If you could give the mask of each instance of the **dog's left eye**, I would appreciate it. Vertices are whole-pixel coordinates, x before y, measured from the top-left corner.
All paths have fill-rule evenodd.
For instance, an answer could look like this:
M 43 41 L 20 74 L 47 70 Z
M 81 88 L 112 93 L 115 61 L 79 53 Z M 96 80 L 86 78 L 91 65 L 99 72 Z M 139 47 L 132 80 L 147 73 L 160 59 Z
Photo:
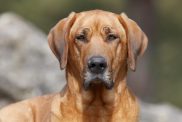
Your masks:
M 118 39 L 118 36 L 114 34 L 109 34 L 107 37 L 108 42 L 109 41 L 112 41 Z
M 74 38 L 77 40 L 82 41 L 86 41 L 86 36 L 82 34 L 80 35 L 78 35 Z

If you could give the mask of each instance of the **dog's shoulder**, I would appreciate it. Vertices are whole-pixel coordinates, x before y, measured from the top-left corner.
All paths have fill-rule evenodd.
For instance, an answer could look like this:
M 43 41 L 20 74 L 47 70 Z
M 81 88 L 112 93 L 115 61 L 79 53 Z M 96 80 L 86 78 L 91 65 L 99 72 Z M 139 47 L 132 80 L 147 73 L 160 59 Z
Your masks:
M 15 103 L 7 106 L 1 109 L 0 112 L 0 122 L 21 122 L 25 121 L 29 122 L 33 122 L 33 120 L 32 115 L 33 117 L 32 109 L 28 101 L 23 101 L 21 102 Z
M 0 110 L 0 122 L 32 122 L 37 118 L 35 118 L 37 114 L 42 113 L 42 111 L 44 111 L 43 113 L 49 113 L 51 106 L 52 101 L 55 94 L 51 95 L 47 95 L 33 98 L 19 102 L 9 105 L 5 107 Z

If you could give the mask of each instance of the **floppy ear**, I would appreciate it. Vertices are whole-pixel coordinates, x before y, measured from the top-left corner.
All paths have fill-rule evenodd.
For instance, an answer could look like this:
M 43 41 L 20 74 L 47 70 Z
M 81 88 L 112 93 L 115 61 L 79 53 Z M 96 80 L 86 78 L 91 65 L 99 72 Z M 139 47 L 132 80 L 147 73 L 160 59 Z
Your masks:
M 61 20 L 52 28 L 48 35 L 48 42 L 50 47 L 52 51 L 59 61 L 60 63 L 60 68 L 63 69 L 65 68 L 67 64 L 68 48 L 68 42 L 67 38 L 72 25 L 73 25 L 75 18 L 75 14 L 73 11 L 68 17 Z
M 142 55 L 145 51 L 147 47 L 148 41 L 148 39 L 146 35 L 145 34 L 137 24 L 137 23 L 132 20 L 128 18 L 126 14 L 122 13 L 120 16 L 120 21 L 124 27 L 126 32 L 127 38 L 128 44 L 127 42 L 128 50 L 128 68 L 129 66 L 131 70 L 134 71 L 136 70 L 136 64 L 137 56 Z

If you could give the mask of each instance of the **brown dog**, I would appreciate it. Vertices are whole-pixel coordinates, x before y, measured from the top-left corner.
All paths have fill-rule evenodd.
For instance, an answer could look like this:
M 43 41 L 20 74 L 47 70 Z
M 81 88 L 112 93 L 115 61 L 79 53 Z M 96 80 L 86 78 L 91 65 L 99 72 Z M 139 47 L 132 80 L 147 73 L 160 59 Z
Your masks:
M 0 122 L 134 122 L 138 121 L 139 108 L 136 99 L 128 89 L 126 83 L 126 78 L 128 67 L 135 71 L 137 56 L 143 54 L 147 46 L 147 38 L 146 36 L 135 22 L 130 19 L 124 14 L 119 15 L 109 12 L 98 10 L 89 11 L 78 13 L 72 13 L 66 18 L 61 20 L 50 32 L 48 38 L 49 44 L 51 49 L 59 61 L 61 69 L 66 68 L 67 85 L 61 93 L 45 96 L 23 101 L 6 107 L 0 111 Z

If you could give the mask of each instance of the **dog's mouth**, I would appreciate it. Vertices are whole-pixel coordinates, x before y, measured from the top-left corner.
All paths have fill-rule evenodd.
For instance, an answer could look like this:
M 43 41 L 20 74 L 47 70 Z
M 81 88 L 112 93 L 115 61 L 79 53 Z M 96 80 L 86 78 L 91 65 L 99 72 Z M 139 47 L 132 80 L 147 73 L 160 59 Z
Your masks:
M 93 74 L 89 72 L 86 72 L 84 77 L 84 81 L 83 85 L 85 90 L 87 90 L 91 87 L 93 87 L 97 85 L 101 84 L 105 86 L 105 88 L 109 90 L 113 88 L 114 84 L 114 83 L 112 79 L 110 74 L 112 73 L 105 72 L 104 74 Z

